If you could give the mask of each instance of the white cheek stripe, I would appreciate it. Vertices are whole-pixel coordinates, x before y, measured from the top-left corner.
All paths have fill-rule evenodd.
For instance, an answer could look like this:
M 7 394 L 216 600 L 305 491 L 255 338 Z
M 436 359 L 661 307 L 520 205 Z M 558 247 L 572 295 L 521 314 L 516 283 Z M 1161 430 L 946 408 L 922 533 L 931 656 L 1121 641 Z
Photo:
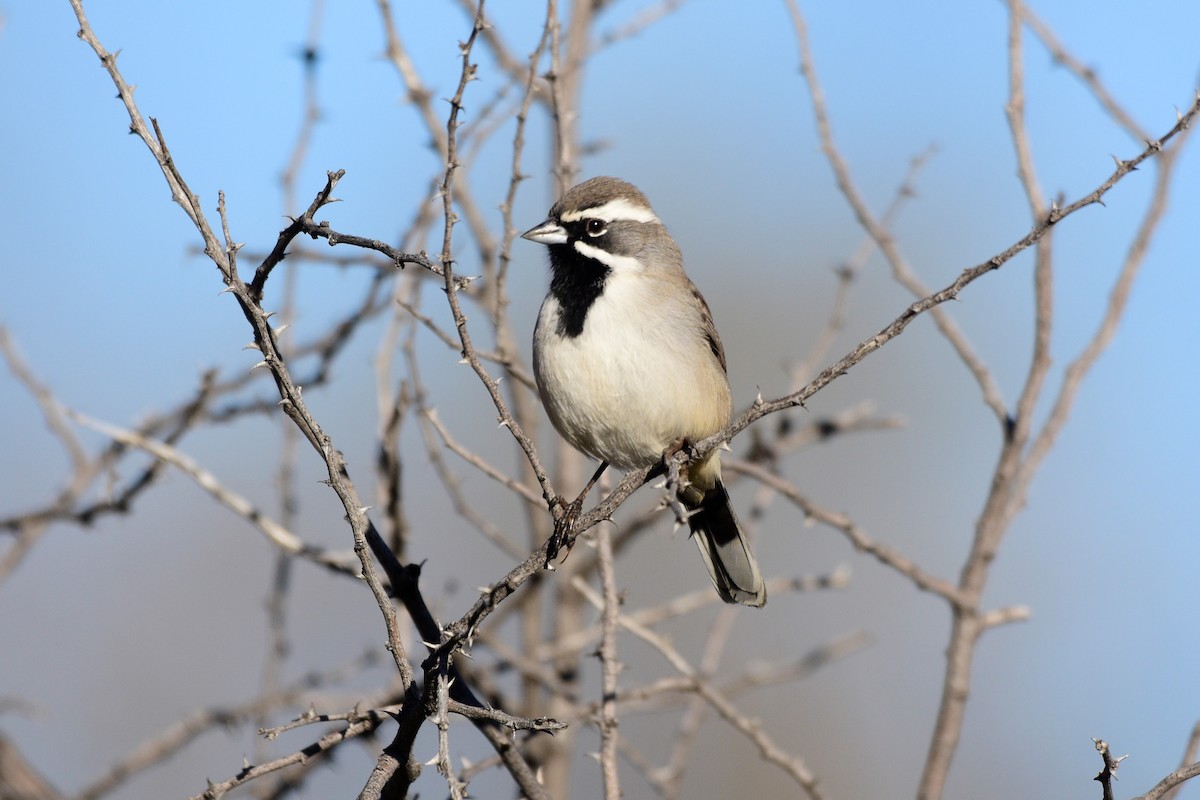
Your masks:
M 618 273 L 625 272 L 641 272 L 644 268 L 642 264 L 637 258 L 630 256 L 617 255 L 593 246 L 581 241 L 576 241 L 572 244 L 576 250 L 584 256 L 598 261 Z
M 566 223 L 593 218 L 609 222 L 620 220 L 647 223 L 651 223 L 659 221 L 651 209 L 643 205 L 631 202 L 627 199 L 619 198 L 607 202 L 600 206 L 561 214 L 560 221 Z

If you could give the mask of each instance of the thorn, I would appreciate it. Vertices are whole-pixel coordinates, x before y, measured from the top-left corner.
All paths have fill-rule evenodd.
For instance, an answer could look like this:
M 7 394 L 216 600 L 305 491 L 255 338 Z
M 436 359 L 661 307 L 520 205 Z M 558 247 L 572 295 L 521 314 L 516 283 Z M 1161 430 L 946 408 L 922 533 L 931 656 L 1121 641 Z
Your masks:
M 269 312 L 264 312 L 263 318 L 265 322 L 271 318 L 271 317 L 275 316 L 277 312 L 271 311 Z
M 278 335 L 282 333 L 289 328 L 290 328 L 291 324 L 289 323 L 285 323 L 274 329 L 275 334 Z
M 261 347 L 255 342 L 249 342 L 241 349 L 246 350 L 257 350 L 261 351 Z
M 218 294 L 219 297 L 222 294 L 229 293 L 234 291 L 234 287 L 231 285 L 221 290 Z
M 457 362 L 460 365 L 467 365 L 470 363 L 468 359 L 465 356 Z
M 257 369 L 267 367 L 268 365 L 267 361 L 264 360 L 257 363 L 251 367 L 250 371 L 252 372 Z
M 369 506 L 361 506 L 357 509 L 360 514 L 365 514 L 369 511 L 373 509 L 373 506 L 367 505 Z

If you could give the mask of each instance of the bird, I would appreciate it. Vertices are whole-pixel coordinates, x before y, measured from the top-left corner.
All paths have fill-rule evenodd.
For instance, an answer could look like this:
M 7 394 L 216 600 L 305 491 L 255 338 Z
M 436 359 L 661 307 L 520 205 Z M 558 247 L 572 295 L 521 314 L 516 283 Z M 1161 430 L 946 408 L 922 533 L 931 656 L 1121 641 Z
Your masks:
M 684 271 L 682 251 L 640 190 L 624 180 L 603 176 L 580 183 L 563 194 L 545 220 L 522 234 L 522 238 L 547 246 L 550 266 L 549 290 L 540 308 L 533 338 L 533 367 L 538 390 L 549 419 L 562 437 L 575 448 L 602 463 L 575 506 L 579 505 L 608 464 L 627 472 L 662 463 L 668 454 L 721 431 L 731 419 L 732 400 L 725 355 L 708 304 Z M 687 510 L 689 526 L 718 595 L 725 602 L 760 607 L 766 603 L 766 587 L 721 477 L 719 454 L 714 450 L 691 463 L 678 497 Z

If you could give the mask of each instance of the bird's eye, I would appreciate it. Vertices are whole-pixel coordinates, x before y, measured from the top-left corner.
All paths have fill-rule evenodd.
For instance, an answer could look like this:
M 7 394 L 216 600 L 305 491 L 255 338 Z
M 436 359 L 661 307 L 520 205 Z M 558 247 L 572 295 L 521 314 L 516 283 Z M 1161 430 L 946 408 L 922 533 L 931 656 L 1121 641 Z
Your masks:
M 604 234 L 606 231 L 606 224 L 604 220 L 593 218 L 587 220 L 585 229 L 587 234 L 591 237 L 597 237 Z

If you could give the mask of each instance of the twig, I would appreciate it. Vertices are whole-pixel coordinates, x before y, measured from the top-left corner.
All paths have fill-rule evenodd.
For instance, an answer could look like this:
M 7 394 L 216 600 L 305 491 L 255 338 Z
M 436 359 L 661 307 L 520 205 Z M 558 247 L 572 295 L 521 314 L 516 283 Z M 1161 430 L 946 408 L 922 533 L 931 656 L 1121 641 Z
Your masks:
M 508 354 L 498 352 L 476 351 L 481 359 L 493 362 L 503 367 L 507 375 L 515 379 L 531 391 L 536 391 L 536 384 L 532 376 Z M 408 302 L 401 300 L 399 304 L 405 311 L 432 333 L 441 341 L 452 349 L 457 350 L 461 349 L 461 343 L 437 325 L 433 319 Z
M 376 663 L 378 659 L 377 651 L 369 651 L 348 662 L 324 671 L 307 675 L 287 686 L 265 693 L 254 699 L 239 705 L 206 709 L 189 714 L 141 744 L 119 760 L 104 774 L 79 791 L 76 800 L 96 800 L 110 793 L 140 773 L 166 760 L 205 733 L 219 727 L 228 727 L 244 721 L 250 721 L 274 710 L 301 702 L 306 692 L 319 687 L 344 681 Z M 362 721 L 371 717 L 370 713 L 344 717 L 351 721 Z M 319 721 L 315 712 L 309 722 Z
M 858 631 L 830 641 L 813 649 L 799 658 L 775 664 L 748 664 L 740 675 L 713 685 L 725 696 L 732 698 L 753 690 L 803 680 L 830 664 L 864 648 L 874 640 L 868 633 Z M 696 681 L 688 677 L 672 676 L 622 692 L 619 705 L 626 713 L 662 711 L 685 704 L 688 709 L 693 705 Z M 668 776 L 674 776 L 677 768 L 673 764 L 664 769 Z M 700 676 L 704 680 L 712 680 L 706 676 Z M 675 695 L 686 694 L 682 699 Z
M 464 492 L 459 478 L 452 472 L 443 455 L 443 447 L 451 447 L 449 433 L 440 428 L 435 409 L 428 405 L 427 391 L 422 381 L 415 351 L 410 340 L 404 349 L 418 409 L 417 417 L 429 460 L 448 496 L 456 512 L 470 523 L 503 552 L 514 558 L 521 558 L 524 551 L 493 523 L 487 516 L 480 514 Z
M 719 604 L 721 600 L 709 587 L 673 598 L 663 604 L 627 612 L 624 616 L 638 624 L 649 627 Z M 844 588 L 850 584 L 850 570 L 839 568 L 830 573 L 816 576 L 766 578 L 767 590 L 774 596 L 780 596 L 788 592 L 802 592 Z M 536 660 L 549 660 L 566 654 L 577 653 L 597 642 L 602 634 L 601 626 L 597 624 L 579 628 L 559 638 L 544 642 L 532 655 Z
M 1027 6 L 1022 6 L 1020 10 L 1022 19 L 1050 52 L 1054 60 L 1063 65 L 1085 85 L 1105 110 L 1135 141 L 1141 142 L 1150 141 L 1150 134 L 1137 124 L 1127 112 L 1119 105 L 1100 81 L 1094 69 L 1085 65 L 1070 53 L 1047 25 Z
M 708 702 L 694 694 L 689 700 L 677 726 L 675 735 L 667 762 L 661 772 L 661 784 L 664 797 L 669 799 L 681 797 L 685 766 L 689 755 L 709 710 Z M 720 610 L 707 636 L 699 665 L 699 675 L 706 680 L 712 680 L 724 655 L 735 621 L 739 616 L 739 609 L 733 606 L 725 606 Z
M 1026 234 L 1007 248 L 984 261 L 963 270 L 956 279 L 941 289 L 909 305 L 899 316 L 873 336 L 864 340 L 839 360 L 825 369 L 802 389 L 773 400 L 756 402 L 723 430 L 695 444 L 693 457 L 701 457 L 763 417 L 790 408 L 801 406 L 814 395 L 899 335 L 913 320 L 938 305 L 957 298 L 962 290 L 984 275 L 1005 265 L 1018 254 L 1033 245 L 1047 234 L 1055 224 L 1085 207 L 1102 201 L 1104 195 L 1123 178 L 1147 160 L 1164 152 L 1167 144 L 1185 131 L 1200 111 L 1200 95 L 1161 140 L 1152 142 L 1132 159 L 1118 162 L 1116 169 L 1092 191 L 1069 204 L 1053 209 Z M 593 511 L 580 517 L 580 526 L 606 518 L 616 504 L 603 503 Z M 627 482 L 645 483 L 649 469 L 631 473 L 613 492 L 613 497 L 623 500 Z M 676 456 L 683 460 L 686 455 Z
M 209 781 L 206 791 L 193 796 L 188 800 L 211 800 L 219 798 L 231 790 L 260 777 L 297 764 L 305 764 L 311 759 L 323 756 L 348 741 L 367 734 L 373 733 L 380 724 L 386 720 L 372 717 L 352 724 L 342 730 L 329 733 L 303 749 L 261 765 L 247 766 L 235 775 L 221 782 Z
M 844 323 L 844 313 L 852 285 L 865 266 L 870 256 L 877 248 L 876 240 L 868 233 L 851 256 L 834 271 L 838 281 L 835 297 L 825 324 L 804 358 L 791 369 L 792 378 L 791 391 L 798 390 L 812 375 L 819 363 L 825 359 Z M 910 159 L 908 172 L 879 221 L 880 228 L 890 231 L 905 202 L 916 195 L 916 179 L 920 171 L 938 149 L 933 145 Z
M 849 171 L 836 146 L 824 101 L 824 95 L 817 77 L 807 37 L 807 27 L 796 0 L 787 0 L 800 52 L 802 75 L 807 83 L 823 152 L 833 171 L 839 188 L 863 229 L 869 234 L 892 267 L 895 278 L 916 297 L 929 296 L 929 290 L 918 279 L 885 226 L 877 221 L 854 184 Z M 947 314 L 934 303 L 923 309 L 931 311 L 936 326 L 953 348 L 979 385 L 984 401 L 1002 424 L 1007 417 L 998 385 L 961 330 Z
M 656 4 L 642 9 L 630 20 L 619 26 L 613 28 L 600 36 L 593 47 L 593 51 L 598 51 L 627 39 L 635 37 L 654 24 L 671 15 L 685 4 L 688 0 L 660 0 Z
M 919 589 L 937 594 L 956 605 L 965 605 L 967 601 L 958 588 L 948 581 L 928 574 L 915 562 L 901 555 L 891 547 L 874 541 L 855 523 L 846 515 L 826 510 L 815 505 L 792 484 L 773 472 L 759 465 L 738 459 L 726 458 L 723 462 L 723 466 L 759 481 L 778 492 L 803 512 L 807 517 L 841 532 L 857 550 L 873 556 L 876 560 L 908 578 Z
M 617 741 L 619 724 L 616 713 L 616 705 L 618 693 L 618 675 L 622 668 L 617 651 L 617 627 L 621 603 L 616 584 L 609 526 L 600 526 L 596 536 L 599 571 L 603 600 L 601 610 L 602 632 L 598 656 L 601 662 L 602 674 L 602 692 L 599 713 L 599 726 L 601 741 L 599 758 L 603 779 L 605 800 L 619 800 L 622 794 L 617 765 Z
M 434 759 L 438 771 L 445 778 L 451 800 L 465 800 L 467 784 L 459 780 L 451 763 L 449 744 L 449 693 L 450 679 L 445 673 L 437 675 L 436 687 L 437 706 L 432 719 L 438 731 L 438 745 L 437 754 Z
M 359 570 L 352 566 L 355 560 L 338 556 L 305 543 L 289 530 L 255 507 L 250 501 L 224 486 L 216 477 L 189 457 L 170 445 L 147 438 L 137 433 L 92 418 L 79 412 L 66 410 L 67 415 L 81 425 L 97 431 L 124 445 L 142 450 L 165 463 L 175 467 L 188 476 L 215 499 L 257 529 L 275 546 L 286 553 L 299 556 L 332 570 L 355 577 L 360 577 Z
M 490 464 L 479 455 L 468 449 L 454 438 L 447 429 L 434 408 L 425 408 L 421 411 L 423 417 L 442 440 L 443 445 L 488 477 L 504 486 L 517 495 L 541 508 L 544 501 L 537 492 L 508 475 L 496 467 Z
M 1177 138 L 1174 148 L 1164 149 L 1164 142 L 1150 142 L 1137 160 L 1117 162 L 1117 169 L 1098 189 L 1062 209 L 1053 203 L 1043 222 L 1034 222 L 1045 235 L 1053 222 L 1091 202 L 1100 202 L 1103 194 L 1141 160 L 1160 154 L 1153 196 L 1110 295 L 1108 310 L 1099 328 L 1078 359 L 1067 370 L 1047 420 L 1037 434 L 1033 434 L 1033 416 L 1043 388 L 1048 366 L 1051 287 L 1049 251 L 1040 244 L 1035 271 L 1035 347 L 1027 378 L 1005 436 L 984 506 L 976 522 L 973 543 L 959 580 L 959 589 L 968 602 L 954 608 L 941 700 L 918 793 L 920 800 L 940 799 L 961 734 L 969 692 L 975 645 L 990 623 L 1007 621 L 1004 610 L 981 616 L 977 607 L 987 582 L 989 568 L 1014 517 L 1023 507 L 1032 479 L 1067 418 L 1080 383 L 1115 333 L 1131 285 L 1142 263 L 1148 241 L 1165 208 L 1175 159 L 1188 135 L 1187 127 L 1200 108 L 1200 94 L 1163 140 Z M 1010 58 L 1020 58 L 1019 37 L 1010 33 Z M 1027 182 L 1027 192 L 1036 204 L 1036 193 Z M 1011 14 L 1020 15 L 1020 6 L 1014 0 Z M 1020 71 L 1015 70 L 1014 79 L 1019 85 Z M 1019 141 L 1021 127 L 1014 128 Z
M 483 27 L 483 4 L 481 0 L 470 36 L 462 47 L 462 71 L 456 92 L 450 102 L 451 110 L 446 126 L 447 131 L 446 168 L 441 188 L 444 214 L 444 224 L 441 263 L 444 271 L 446 293 L 462 348 L 462 356 L 470 365 L 490 395 L 499 415 L 500 424 L 506 427 L 524 452 L 542 489 L 544 498 L 549 503 L 555 496 L 548 477 L 530 440 L 509 410 L 499 388 L 499 382 L 488 373 L 475 350 L 458 295 L 458 287 L 453 272 L 453 229 L 457 219 L 454 209 L 454 176 L 457 169 L 457 137 L 458 119 L 466 86 L 475 76 L 476 66 L 470 62 L 471 48 Z
M 73 472 L 79 474 L 86 469 L 89 460 L 82 445 L 64 418 L 62 407 L 47 386 L 37 378 L 21 356 L 6 327 L 0 324 L 0 353 L 8 364 L 10 370 L 20 383 L 22 383 L 33 397 L 42 413 L 48 427 L 63 446 L 71 463 Z
M 1124 760 L 1129 756 L 1113 757 L 1110 751 L 1108 743 L 1100 739 L 1093 739 L 1096 749 L 1101 755 L 1104 765 L 1102 770 L 1094 779 L 1102 784 L 1103 800 L 1114 800 L 1111 782 L 1117 779 L 1117 772 L 1120 762 Z
M 1185 769 L 1190 765 L 1197 761 L 1197 757 L 1200 752 L 1200 721 L 1193 728 L 1181 760 L 1180 769 Z M 1162 796 L 1162 800 L 1174 800 L 1180 791 L 1181 785 L 1177 784 L 1166 791 Z
M 395 611 L 378 578 L 365 538 L 368 522 L 365 508 L 349 478 L 343 457 L 308 409 L 279 349 L 276 334 L 269 324 L 270 315 L 259 304 L 262 282 L 256 288 L 243 282 L 236 270 L 236 253 L 239 246 L 233 242 L 224 219 L 223 195 L 219 204 L 225 237 L 225 247 L 218 241 L 202 212 L 198 198 L 191 193 L 168 150 L 161 130 L 153 117 L 154 137 L 149 134 L 133 99 L 132 91 L 117 69 L 115 58 L 106 52 L 92 31 L 82 8 L 82 0 L 70 0 L 81 27 L 79 37 L 91 46 L 114 82 L 130 116 L 132 127 L 155 157 L 171 189 L 173 197 L 180 203 L 205 242 L 205 252 L 218 268 L 229 291 L 233 294 L 253 332 L 255 345 L 264 357 L 260 365 L 269 369 L 281 398 L 280 405 L 321 456 L 326 466 L 329 484 L 341 501 L 351 528 L 363 575 L 379 607 L 387 631 L 388 647 L 399 675 L 406 687 L 414 686 L 414 677 L 401 640 Z M 327 199 L 340 174 L 330 173 L 326 187 L 309 208 L 319 208 Z M 281 257 L 286 243 L 281 240 L 276 247 Z M 260 268 L 259 274 L 265 282 L 269 269 Z
M 622 614 L 618 619 L 621 626 L 659 651 L 680 674 L 694 681 L 696 692 L 708 702 L 725 721 L 755 744 L 764 760 L 777 766 L 796 782 L 812 800 L 819 800 L 825 796 L 818 787 L 818 781 L 799 758 L 786 753 L 763 731 L 760 722 L 741 715 L 728 699 L 707 681 L 703 680 L 692 665 L 666 639 Z M 597 610 L 603 607 L 603 601 L 586 582 L 577 580 L 574 585 Z
M 1149 791 L 1131 800 L 1158 800 L 1166 796 L 1167 792 L 1179 787 L 1182 783 L 1200 775 L 1200 762 L 1195 762 L 1174 771 L 1165 777 Z

